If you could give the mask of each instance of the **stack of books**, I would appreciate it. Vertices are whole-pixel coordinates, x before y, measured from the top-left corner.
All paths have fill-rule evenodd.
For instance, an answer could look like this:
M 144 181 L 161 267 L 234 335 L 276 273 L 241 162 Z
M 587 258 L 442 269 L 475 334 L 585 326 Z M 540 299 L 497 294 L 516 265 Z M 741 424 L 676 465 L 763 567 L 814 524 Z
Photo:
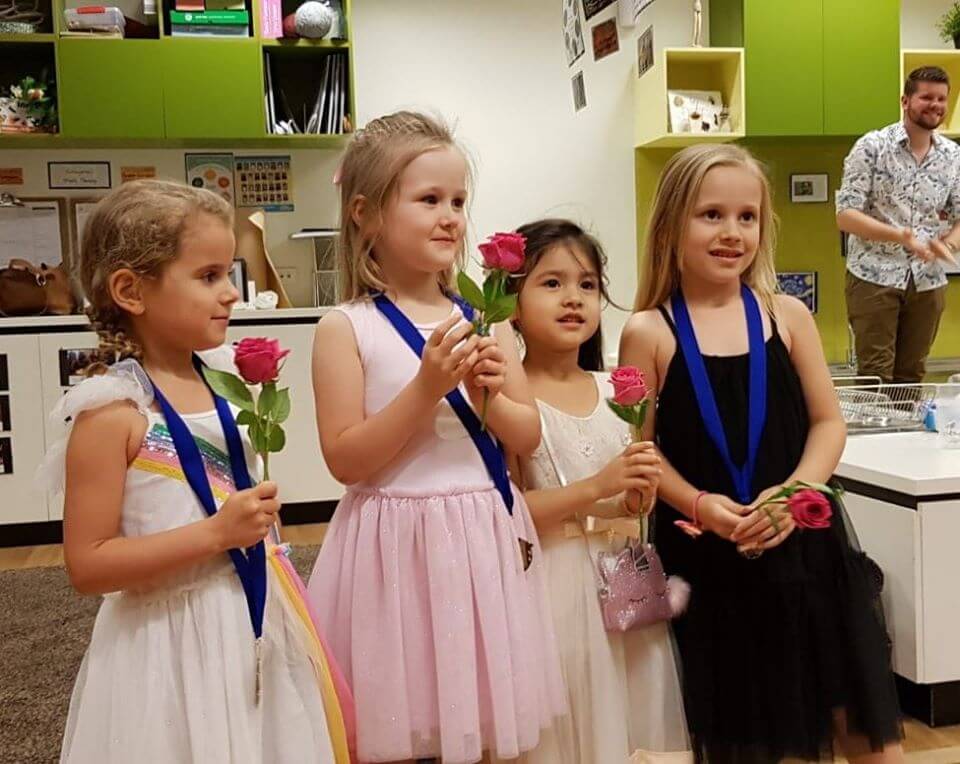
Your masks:
M 177 37 L 200 37 L 213 36 L 250 37 L 250 14 L 242 0 L 176 0 L 174 9 L 170 11 L 170 35 Z

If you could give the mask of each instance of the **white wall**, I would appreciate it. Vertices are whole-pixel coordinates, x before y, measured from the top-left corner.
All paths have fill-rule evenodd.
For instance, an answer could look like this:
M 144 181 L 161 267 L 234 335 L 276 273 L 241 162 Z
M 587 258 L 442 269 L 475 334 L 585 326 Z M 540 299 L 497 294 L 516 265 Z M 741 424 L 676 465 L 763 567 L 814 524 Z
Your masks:
M 689 45 L 692 26 L 691 0 L 657 0 L 642 13 L 636 29 L 620 28 L 620 51 L 594 63 L 588 27 L 585 53 L 571 68 L 567 67 L 561 27 L 562 0 L 403 0 L 357 0 L 354 5 L 359 123 L 400 108 L 420 108 L 439 113 L 455 124 L 459 138 L 476 160 L 478 181 L 471 212 L 473 241 L 543 216 L 569 216 L 595 232 L 609 253 L 612 299 L 624 306 L 631 305 L 636 285 L 636 231 L 633 132 L 633 79 L 636 75 L 636 35 L 653 23 L 655 47 Z M 604 319 L 608 348 L 615 352 L 625 314 L 611 308 Z M 587 107 L 577 114 L 573 111 L 571 76 L 583 69 Z M 616 4 L 589 21 L 590 26 L 615 14 Z
M 901 0 L 901 47 L 908 49 L 941 49 L 954 47 L 952 42 L 945 42 L 941 40 L 936 25 L 939 20 L 952 4 L 952 0 Z

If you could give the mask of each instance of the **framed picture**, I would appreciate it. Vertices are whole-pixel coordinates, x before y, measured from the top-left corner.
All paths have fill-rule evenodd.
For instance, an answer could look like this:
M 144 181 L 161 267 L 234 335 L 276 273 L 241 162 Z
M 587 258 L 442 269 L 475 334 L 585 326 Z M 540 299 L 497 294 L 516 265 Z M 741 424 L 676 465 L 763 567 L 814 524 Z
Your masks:
M 619 40 L 616 22 L 614 19 L 609 19 L 596 25 L 591 29 L 594 60 L 597 61 L 619 51 Z
M 653 26 L 651 25 L 637 38 L 638 79 L 654 66 L 653 30 Z
M 48 185 L 50 189 L 111 189 L 111 167 L 110 162 L 58 162 L 50 161 L 48 165 Z
M 790 175 L 790 183 L 791 201 L 795 203 L 824 203 L 828 201 L 828 173 L 816 174 Z
M 568 67 L 573 65 L 585 52 L 585 48 L 582 24 L 580 19 L 576 0 L 563 0 L 563 9 L 562 13 L 563 23 L 563 33 Z
M 247 303 L 249 298 L 247 286 L 247 266 L 246 261 L 242 258 L 235 258 L 230 272 L 230 280 L 239 293 L 241 301 Z
M 800 299 L 807 307 L 810 312 L 815 314 L 817 310 L 818 287 L 817 272 L 782 272 L 777 274 L 777 278 L 780 289 L 783 293 Z
M 589 20 L 596 15 L 609 6 L 613 4 L 616 0 L 582 0 L 583 11 L 585 20 Z
M 583 76 L 583 72 L 579 71 L 572 79 L 573 96 L 575 112 L 577 112 L 586 107 L 586 96 Z

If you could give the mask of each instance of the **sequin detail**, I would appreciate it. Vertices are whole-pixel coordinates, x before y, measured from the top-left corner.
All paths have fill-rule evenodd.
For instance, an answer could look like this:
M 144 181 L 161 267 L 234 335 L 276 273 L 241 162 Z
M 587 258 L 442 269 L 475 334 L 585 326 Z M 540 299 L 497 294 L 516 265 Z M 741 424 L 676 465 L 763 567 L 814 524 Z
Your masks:
M 182 482 L 186 482 L 172 438 L 166 426 L 156 422 L 148 432 L 131 468 L 160 475 Z M 228 456 L 221 450 L 200 437 L 193 436 L 200 451 L 215 500 L 220 504 L 235 490 Z

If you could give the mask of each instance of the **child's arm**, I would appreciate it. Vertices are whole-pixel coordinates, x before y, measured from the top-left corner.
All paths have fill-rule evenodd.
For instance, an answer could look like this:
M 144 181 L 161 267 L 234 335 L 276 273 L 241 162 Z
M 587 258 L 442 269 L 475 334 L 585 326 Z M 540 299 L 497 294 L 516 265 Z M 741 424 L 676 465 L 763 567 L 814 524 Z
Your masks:
M 802 302 L 792 297 L 781 295 L 776 298 L 781 325 L 786 329 L 790 340 L 790 357 L 800 379 L 810 423 L 806 441 L 800 460 L 791 475 L 784 481 L 785 485 L 798 480 L 823 484 L 831 478 L 840 460 L 846 442 L 846 427 L 822 348 L 821 340 L 812 315 Z M 782 542 L 793 528 L 789 520 L 781 532 L 770 539 L 771 523 L 765 513 L 755 512 L 743 519 L 736 533 L 737 540 L 743 544 L 762 540 L 761 548 L 769 548 Z M 760 494 L 759 502 L 781 487 L 775 486 Z
M 366 416 L 364 401 L 364 376 L 354 333 L 348 318 L 339 311 L 333 311 L 320 321 L 316 330 L 313 357 L 313 383 L 318 431 L 323 455 L 332 474 L 340 482 L 348 485 L 360 482 L 375 474 L 396 458 L 411 436 L 431 414 L 442 397 L 460 383 L 476 361 L 477 338 L 470 336 L 472 327 L 457 316 L 447 320 L 434 331 L 426 345 L 419 372 L 388 405 L 374 414 Z
M 651 493 L 655 488 L 659 473 L 660 458 L 650 443 L 636 443 L 630 445 L 621 453 L 595 474 L 562 487 L 528 490 L 524 494 L 532 518 L 539 532 L 546 532 L 561 523 L 576 516 L 619 517 L 625 515 L 629 510 L 625 503 L 625 493 L 632 490 L 643 493 Z
M 656 429 L 656 395 L 660 388 L 658 362 L 658 348 L 664 343 L 676 344 L 657 311 L 645 311 L 633 315 L 628 321 L 621 336 L 619 361 L 621 365 L 634 365 L 643 372 L 649 389 L 653 391 L 642 433 L 644 439 L 653 440 Z M 694 505 L 697 501 L 698 519 L 704 527 L 724 538 L 729 538 L 746 509 L 728 497 L 717 494 L 706 494 L 698 500 L 699 490 L 680 475 L 659 450 L 661 475 L 658 491 L 660 497 L 682 514 L 692 518 Z
M 522 457 L 530 456 L 540 442 L 540 420 L 535 401 L 526 379 L 513 330 L 507 322 L 494 326 L 492 336 L 479 339 L 477 361 L 468 377 L 467 386 L 474 408 L 479 413 L 482 409 L 484 388 L 490 392 L 486 419 L 488 428 L 503 444 L 507 450 Z
M 117 402 L 101 408 L 81 414 L 74 425 L 67 448 L 64 527 L 64 550 L 67 572 L 75 589 L 84 594 L 98 594 L 142 587 L 187 566 L 202 562 L 230 548 L 251 545 L 265 536 L 279 509 L 275 483 L 264 483 L 256 488 L 233 494 L 214 517 L 164 532 L 138 537 L 121 537 L 121 514 L 127 467 L 139 449 L 145 430 L 144 418 L 125 402 Z

